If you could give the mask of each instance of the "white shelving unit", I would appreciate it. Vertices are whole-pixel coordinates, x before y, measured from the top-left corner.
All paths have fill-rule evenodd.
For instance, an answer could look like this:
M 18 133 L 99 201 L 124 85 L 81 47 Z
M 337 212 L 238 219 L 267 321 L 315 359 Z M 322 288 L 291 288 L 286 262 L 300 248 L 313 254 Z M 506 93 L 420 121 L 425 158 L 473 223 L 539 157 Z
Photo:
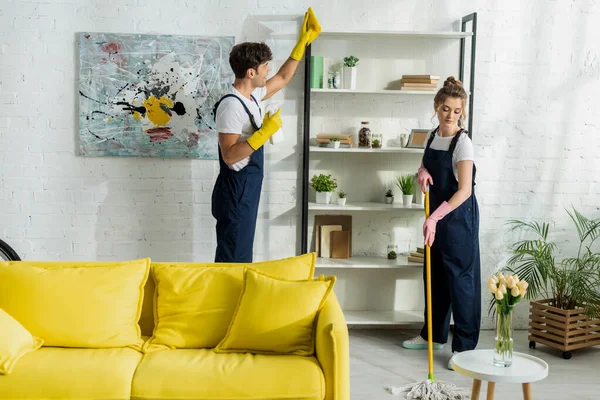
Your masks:
M 310 146 L 310 152 L 329 153 L 371 153 L 369 154 L 396 153 L 419 154 L 423 155 L 423 149 L 415 148 L 391 147 L 378 149 L 362 148 L 355 147 L 351 148 L 344 147 L 334 148 L 325 147 L 317 146 Z
M 360 94 L 366 94 L 377 95 L 381 94 L 388 95 L 425 95 L 434 96 L 436 92 L 432 91 L 423 91 L 393 90 L 362 90 L 340 89 L 326 89 L 312 88 L 310 92 L 317 93 L 327 93 Z
M 394 260 L 390 260 L 381 257 L 361 256 L 354 256 L 348 259 L 317 258 L 316 268 L 321 268 L 357 269 L 376 269 L 413 268 L 422 268 L 424 264 L 408 261 L 408 256 L 398 256 L 398 258 Z
M 418 310 L 396 311 L 392 310 L 388 311 L 372 311 L 368 310 L 364 311 L 344 310 L 347 325 L 401 325 L 422 323 L 424 320 L 424 315 L 422 310 Z
M 401 232 L 419 233 L 424 218 L 424 205 L 415 203 L 404 207 L 401 196 L 397 196 L 393 204 L 385 204 L 381 185 L 388 185 L 390 177 L 406 173 L 416 173 L 424 149 L 393 146 L 394 138 L 385 137 L 384 129 L 395 124 L 390 119 L 405 120 L 404 126 L 421 128 L 430 126 L 431 109 L 436 91 L 412 90 L 398 90 L 397 82 L 403 74 L 430 74 L 440 76 L 439 88 L 446 77 L 451 75 L 464 80 L 466 40 L 476 40 L 476 13 L 462 19 L 462 31 L 345 31 L 323 30 L 317 40 L 307 48 L 305 59 L 304 148 L 303 168 L 302 251 L 313 251 L 307 247 L 313 232 L 308 229 L 315 215 L 352 215 L 352 247 L 354 254 L 349 259 L 317 258 L 318 273 L 331 273 L 338 277 L 335 289 L 345 314 L 348 325 L 395 325 L 418 324 L 423 322 L 423 300 L 422 263 L 410 262 L 405 254 L 416 249 L 400 249 L 396 260 L 388 260 L 385 253 L 388 244 L 385 230 L 396 220 Z M 311 88 L 310 55 L 319 55 L 338 60 L 349 55 L 360 57 L 356 90 L 345 89 Z M 356 139 L 360 125 L 354 121 L 387 120 L 371 133 L 384 133 L 383 147 L 378 149 L 347 147 L 332 148 L 315 145 L 316 134 L 322 132 L 354 133 Z M 311 175 L 328 172 L 338 179 L 338 190 L 350 191 L 347 204 L 340 206 L 333 200 L 333 204 L 318 204 L 309 198 L 309 183 Z M 273 33 L 271 37 L 295 39 L 296 34 Z M 465 21 L 473 21 L 473 32 L 466 32 Z M 365 245 L 364 238 L 367 234 L 375 238 Z M 466 91 L 472 91 L 473 78 L 465 87 Z M 327 71 L 324 71 L 324 85 L 327 86 Z M 320 126 L 312 126 L 316 117 Z M 460 62 L 449 59 L 458 55 Z M 473 73 L 473 60 L 468 75 Z M 317 117 L 311 116 L 312 112 L 320 112 Z M 327 118 L 338 124 L 338 128 Z
M 360 202 L 348 203 L 342 206 L 337 204 L 321 204 L 310 202 L 309 205 L 309 210 L 314 211 L 386 211 L 388 212 L 396 210 L 406 210 L 424 212 L 424 206 L 419 204 L 414 203 L 409 206 L 405 206 L 400 203 L 389 204 L 374 202 Z

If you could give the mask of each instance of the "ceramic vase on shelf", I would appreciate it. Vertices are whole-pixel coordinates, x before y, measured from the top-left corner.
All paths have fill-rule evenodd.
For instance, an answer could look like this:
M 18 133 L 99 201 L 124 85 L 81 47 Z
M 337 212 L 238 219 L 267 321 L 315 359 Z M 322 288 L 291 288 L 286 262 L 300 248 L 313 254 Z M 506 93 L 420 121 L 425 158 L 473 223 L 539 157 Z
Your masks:
M 329 204 L 331 200 L 331 192 L 316 192 L 316 203 L 319 204 Z
M 514 305 L 505 306 L 497 304 L 496 307 L 496 332 L 493 359 L 493 363 L 497 366 L 508 367 L 512 364 L 513 352 L 513 313 Z
M 344 66 L 343 69 L 343 88 L 346 89 L 356 90 L 357 71 L 357 67 L 348 67 Z
M 346 200 L 347 200 L 345 197 L 343 198 L 338 197 L 337 201 L 338 205 L 343 206 L 346 204 Z
M 413 195 L 411 194 L 407 195 L 403 195 L 403 205 L 408 207 L 412 205 Z

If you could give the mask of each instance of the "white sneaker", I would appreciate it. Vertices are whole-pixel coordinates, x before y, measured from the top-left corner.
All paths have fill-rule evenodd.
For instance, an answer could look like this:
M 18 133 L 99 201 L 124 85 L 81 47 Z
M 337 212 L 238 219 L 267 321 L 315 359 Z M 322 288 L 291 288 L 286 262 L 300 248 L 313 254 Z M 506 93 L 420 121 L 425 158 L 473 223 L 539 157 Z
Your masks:
M 447 369 L 449 370 L 453 370 L 452 361 L 452 360 L 454 356 L 454 353 L 449 360 L 448 362 Z
M 428 342 L 419 335 L 415 336 L 417 337 L 403 341 L 402 346 L 407 349 L 427 349 L 428 347 Z M 443 344 L 439 343 L 433 342 L 433 349 L 437 350 L 441 350 L 443 348 Z

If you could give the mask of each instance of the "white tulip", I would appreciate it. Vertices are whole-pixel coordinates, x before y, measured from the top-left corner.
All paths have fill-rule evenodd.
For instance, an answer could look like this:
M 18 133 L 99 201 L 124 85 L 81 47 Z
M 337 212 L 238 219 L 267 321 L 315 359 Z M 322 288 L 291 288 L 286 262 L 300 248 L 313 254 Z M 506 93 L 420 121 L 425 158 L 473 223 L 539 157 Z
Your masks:
M 491 293 L 494 294 L 498 291 L 498 287 L 494 284 L 490 284 L 489 286 L 488 284 L 488 287 Z
M 496 285 L 497 283 L 497 281 L 493 276 L 488 279 L 488 285 Z
M 509 276 L 506 280 L 506 286 L 510 289 L 512 289 L 515 285 L 515 283 L 512 277 L 513 276 Z
M 525 281 L 521 281 L 517 283 L 517 286 L 522 290 L 527 290 L 528 286 L 528 283 Z
M 499 290 L 495 293 L 495 297 L 497 301 L 498 300 L 501 301 L 502 300 L 504 296 L 502 292 Z
M 500 284 L 499 289 L 498 287 L 498 291 L 502 292 L 502 294 L 506 294 L 507 293 L 507 289 L 505 284 Z
M 514 276 L 513 274 L 513 279 L 515 282 L 516 283 L 520 282 L 519 281 L 518 275 L 516 273 Z
M 518 286 L 514 286 L 511 291 L 511 295 L 514 297 L 518 297 L 520 294 L 519 288 Z
M 523 299 L 524 297 L 525 299 L 525 296 L 527 292 L 526 289 L 525 291 L 521 291 L 521 293 L 520 293 Z

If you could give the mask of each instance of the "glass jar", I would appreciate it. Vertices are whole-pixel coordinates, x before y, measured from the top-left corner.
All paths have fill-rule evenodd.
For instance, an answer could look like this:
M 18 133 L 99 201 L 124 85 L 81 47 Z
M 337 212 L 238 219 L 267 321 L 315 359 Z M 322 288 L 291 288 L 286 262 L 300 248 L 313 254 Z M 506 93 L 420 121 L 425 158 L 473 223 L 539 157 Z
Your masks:
M 393 260 L 397 259 L 397 254 L 398 248 L 397 250 L 397 245 L 393 244 L 389 244 L 387 247 L 387 258 L 391 260 Z
M 376 133 L 372 134 L 372 148 L 382 148 L 383 141 L 382 139 L 382 135 L 381 133 L 375 134 Z
M 371 139 L 372 139 L 371 135 L 371 131 L 369 127 L 369 123 L 368 121 L 365 121 L 361 122 L 361 129 L 360 129 L 358 134 L 359 138 L 359 147 L 368 148 L 372 147 L 371 146 Z

